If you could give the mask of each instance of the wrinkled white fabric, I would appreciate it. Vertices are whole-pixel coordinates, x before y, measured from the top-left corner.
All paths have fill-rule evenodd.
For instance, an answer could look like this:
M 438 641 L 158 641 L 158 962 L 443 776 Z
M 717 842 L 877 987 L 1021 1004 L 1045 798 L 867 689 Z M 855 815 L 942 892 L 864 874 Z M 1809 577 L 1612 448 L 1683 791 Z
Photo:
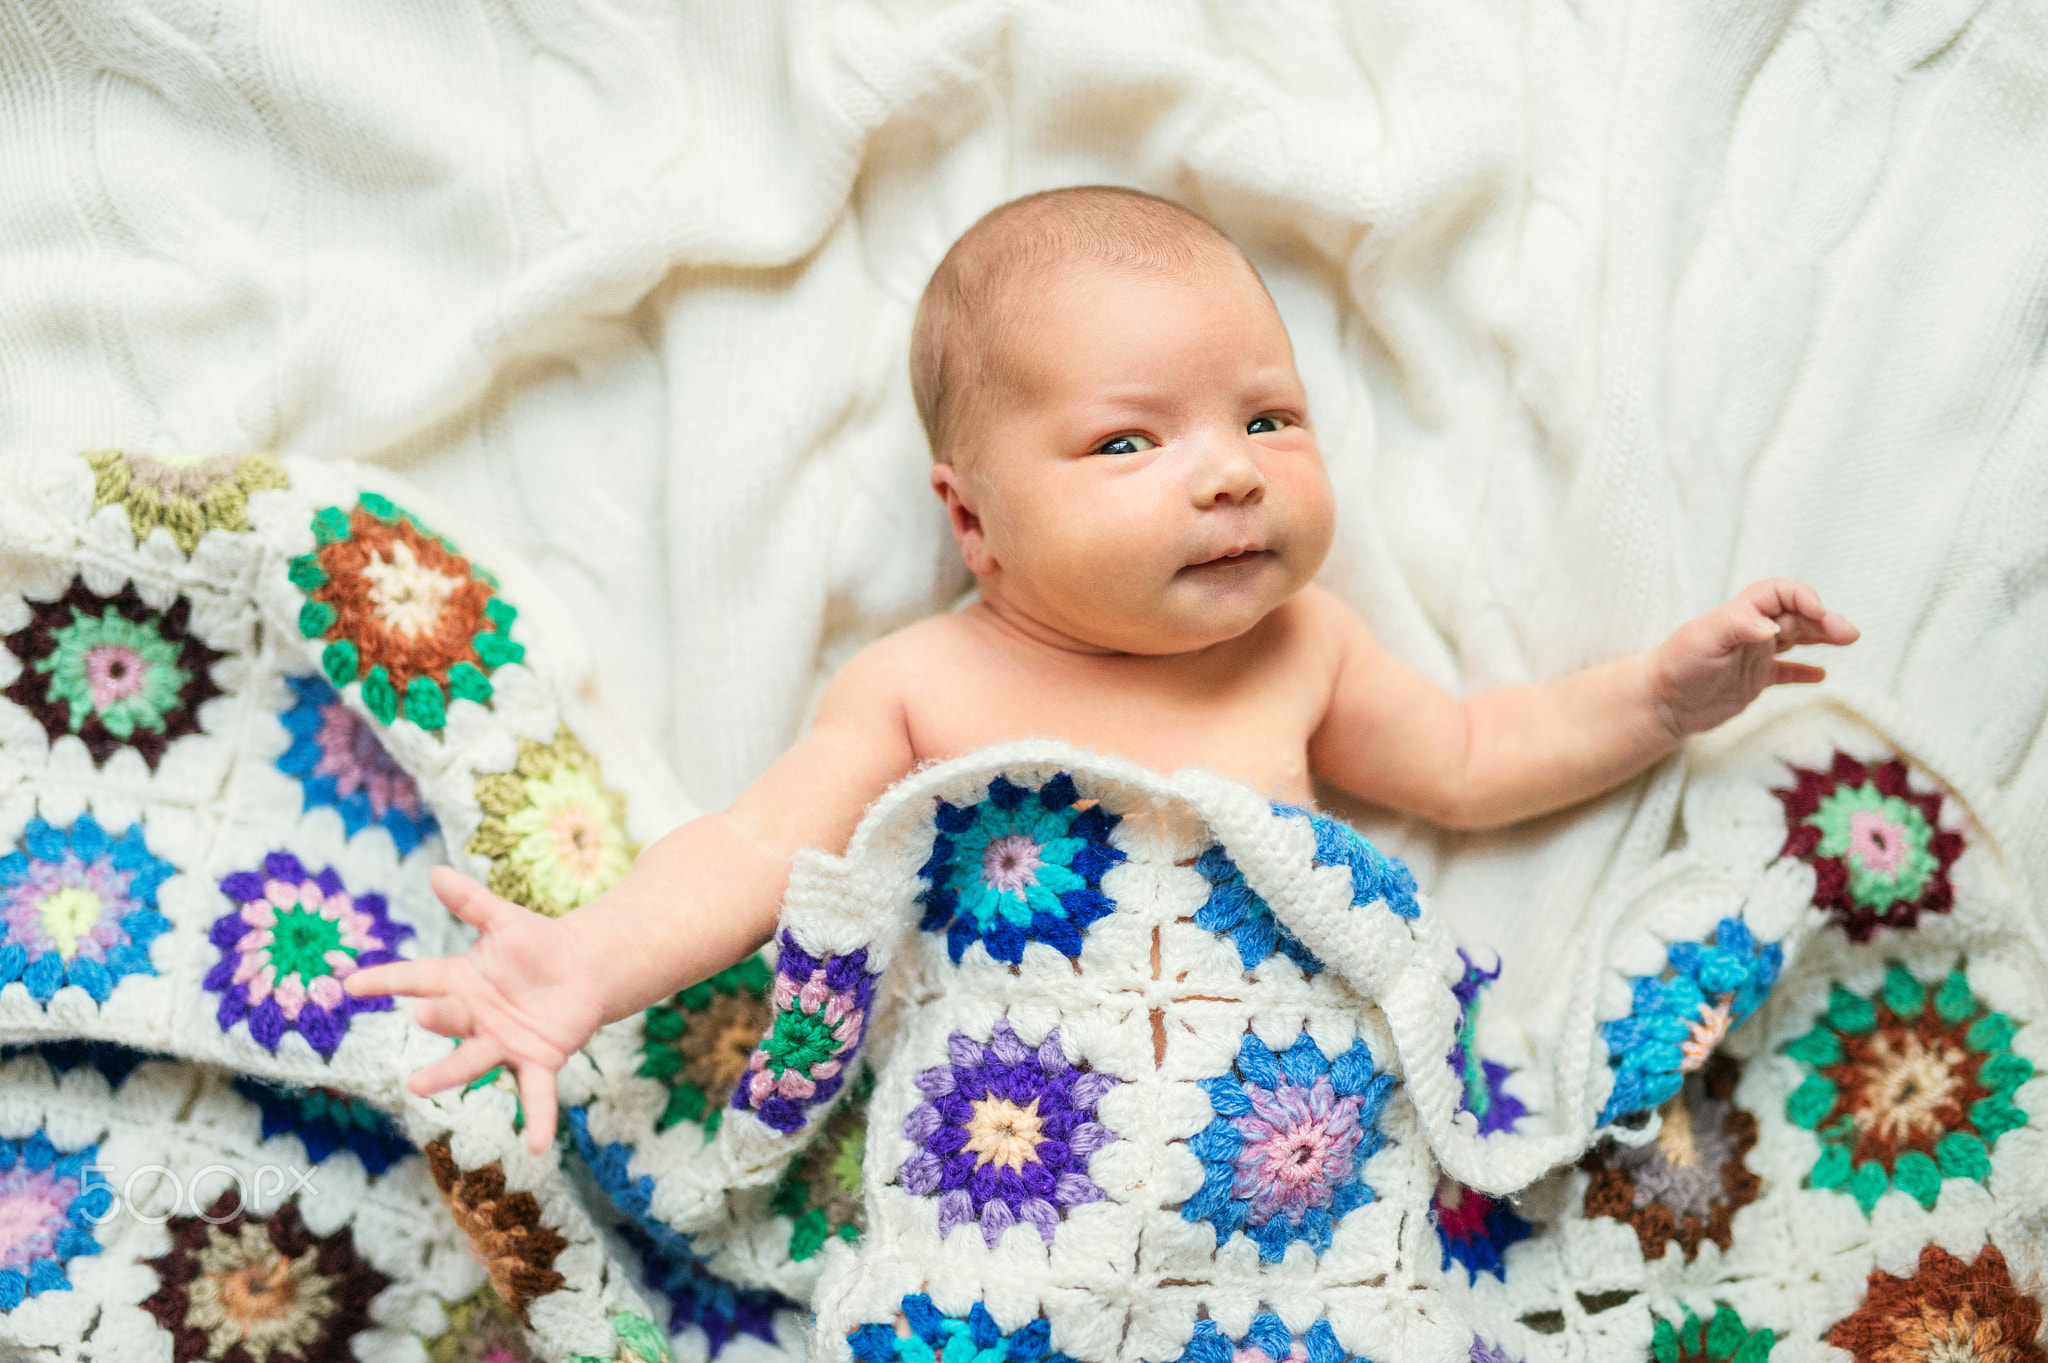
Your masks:
M 1172 195 L 1208 214 L 1252 253 L 1289 322 L 1341 503 L 1342 532 L 1324 579 L 1361 609 L 1397 653 L 1459 690 L 1542 677 L 1646 645 L 1756 575 L 1801 575 L 1865 629 L 1830 681 L 1963 796 L 2036 884 L 2048 873 L 2048 456 L 2048 7 L 2036 0 L 1573 4 L 1564 0 L 1226 4 L 819 0 L 773 7 L 514 0 L 478 7 L 42 3 L 0 12 L 0 449 L 255 449 L 379 460 L 419 481 L 551 581 L 581 617 L 623 732 L 640 736 L 702 807 L 727 800 L 797 733 L 819 680 L 863 642 L 949 602 L 966 583 L 930 493 L 903 361 L 910 309 L 944 246 L 990 205 L 1048 185 L 1115 180 Z M 1671 767 L 1590 807 L 1509 833 L 1456 839 L 1375 823 L 1416 865 L 1461 938 L 1498 943 L 1539 986 L 1597 900 L 1667 848 L 1678 781 Z

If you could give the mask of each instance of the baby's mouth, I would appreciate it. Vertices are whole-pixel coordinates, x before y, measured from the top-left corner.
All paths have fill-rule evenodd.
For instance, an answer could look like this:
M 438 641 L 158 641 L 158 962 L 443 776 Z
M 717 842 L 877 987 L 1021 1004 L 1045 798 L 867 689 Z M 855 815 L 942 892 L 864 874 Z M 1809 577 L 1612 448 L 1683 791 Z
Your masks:
M 1253 563 L 1265 556 L 1266 551 L 1255 547 L 1244 547 L 1188 566 L 1195 568 L 1225 568 Z

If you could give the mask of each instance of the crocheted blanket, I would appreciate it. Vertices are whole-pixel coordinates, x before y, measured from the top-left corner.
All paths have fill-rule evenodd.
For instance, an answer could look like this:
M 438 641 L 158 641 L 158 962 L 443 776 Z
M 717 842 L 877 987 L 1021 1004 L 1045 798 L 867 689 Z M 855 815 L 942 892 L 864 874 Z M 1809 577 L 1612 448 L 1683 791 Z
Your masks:
M 9 466 L 0 501 L 0 1344 L 27 1358 L 118 1360 L 860 1359 L 862 1363 L 1345 1363 L 1356 1360 L 2044 1363 L 2033 1287 L 2045 1269 L 2048 955 L 2015 870 L 1968 797 L 1838 706 L 1796 712 L 1694 762 L 1661 860 L 1592 910 L 1573 970 L 1532 990 L 1540 1011 L 1487 1006 L 1516 963 L 1451 939 L 1404 866 L 1343 824 L 1196 771 L 1168 777 L 1049 742 L 1007 746 L 914 774 L 872 808 L 843 856 L 800 857 L 770 949 L 600 1034 L 563 1072 L 564 1138 L 546 1159 L 522 1149 L 516 1095 L 502 1075 L 423 1101 L 402 1081 L 450 1044 L 339 982 L 378 960 L 461 949 L 467 934 L 426 892 L 426 869 L 446 860 L 542 913 L 569 913 L 618 877 L 651 827 L 633 820 L 573 636 L 539 588 L 465 554 L 441 514 L 369 469 L 248 457 L 176 462 L 110 452 Z

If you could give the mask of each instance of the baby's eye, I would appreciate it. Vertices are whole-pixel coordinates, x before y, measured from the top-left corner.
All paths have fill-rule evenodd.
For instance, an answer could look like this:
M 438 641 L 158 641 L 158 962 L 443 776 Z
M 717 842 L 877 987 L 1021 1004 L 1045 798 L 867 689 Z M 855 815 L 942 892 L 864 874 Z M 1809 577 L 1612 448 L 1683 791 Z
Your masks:
M 1282 418 L 1272 415 L 1262 415 L 1253 419 L 1247 426 L 1247 433 L 1253 435 L 1276 432 L 1282 429 L 1284 423 Z
M 1113 438 L 1098 447 L 1095 452 L 1103 454 L 1125 454 L 1142 452 L 1156 447 L 1150 438 L 1140 434 L 1124 434 Z

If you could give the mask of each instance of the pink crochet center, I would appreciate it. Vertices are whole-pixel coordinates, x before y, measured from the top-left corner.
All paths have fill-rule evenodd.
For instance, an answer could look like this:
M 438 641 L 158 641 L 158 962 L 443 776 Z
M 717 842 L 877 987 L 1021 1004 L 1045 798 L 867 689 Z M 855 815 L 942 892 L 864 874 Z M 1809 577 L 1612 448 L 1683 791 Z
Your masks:
M 321 751 L 313 775 L 334 777 L 337 797 L 345 798 L 361 789 L 369 799 L 374 817 L 380 818 L 394 806 L 411 819 L 420 816 L 418 790 L 409 776 L 384 752 L 371 725 L 338 701 L 325 707 L 316 740 Z
M 1310 1208 L 1330 1206 L 1334 1187 L 1349 1172 L 1351 1161 L 1363 1135 L 1358 1116 L 1361 1101 L 1357 1096 L 1337 1097 L 1328 1079 L 1320 1077 L 1310 1089 L 1285 1084 L 1276 1091 L 1253 1090 L 1249 1095 L 1255 1112 L 1232 1120 L 1244 1139 L 1237 1159 L 1233 1195 L 1249 1200 L 1248 1221 L 1259 1226 L 1279 1215 L 1297 1225 Z
M 20 1166 L 0 1176 L 0 1270 L 25 1270 L 35 1259 L 48 1257 L 53 1253 L 55 1237 L 67 1224 L 67 1209 L 79 1190 L 75 1179 L 55 1177 L 49 1168 L 34 1172 Z
M 1899 823 L 1874 810 L 1858 810 L 1849 819 L 1850 851 L 1869 870 L 1880 873 L 1892 873 L 1906 862 L 1909 843 L 1907 832 Z
M 1020 896 L 1035 882 L 1040 860 L 1038 844 L 1024 834 L 1010 834 L 990 841 L 982 858 L 981 873 L 984 883 L 995 889 Z
M 92 694 L 95 709 L 104 710 L 116 702 L 141 693 L 149 665 L 137 650 L 127 645 L 103 644 L 88 649 L 84 659 L 84 673 Z

